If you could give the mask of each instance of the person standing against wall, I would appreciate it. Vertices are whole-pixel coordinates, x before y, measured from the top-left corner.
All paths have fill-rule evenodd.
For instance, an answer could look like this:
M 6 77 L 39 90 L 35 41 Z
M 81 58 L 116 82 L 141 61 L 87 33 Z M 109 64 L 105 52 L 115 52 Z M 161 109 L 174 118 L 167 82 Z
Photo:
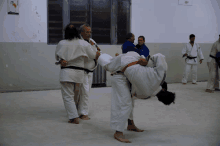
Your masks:
M 139 55 L 141 56 L 142 55 L 146 57 L 144 58 L 147 58 L 149 54 L 149 52 L 150 52 L 148 48 L 145 44 L 145 37 L 143 36 L 139 36 L 138 39 L 138 45 L 137 43 L 136 47 L 138 50 Z
M 219 61 L 216 57 L 220 57 L 219 54 L 220 56 L 220 36 L 219 34 L 219 39 L 213 44 L 211 49 L 209 58 L 208 59 L 207 63 L 209 70 L 209 76 L 207 85 L 206 90 L 206 92 L 213 93 L 214 93 L 214 89 L 216 91 L 220 91 L 219 86 L 219 74 L 218 70 L 220 66 Z
M 182 83 L 185 85 L 187 82 L 188 77 L 189 73 L 191 70 L 192 68 L 192 84 L 196 84 L 197 80 L 197 56 L 198 56 L 200 60 L 200 64 L 201 64 L 203 59 L 204 59 L 202 51 L 200 47 L 197 43 L 194 43 L 195 39 L 195 35 L 193 34 L 192 34 L 189 36 L 190 42 L 186 44 L 182 50 L 183 57 L 187 57 L 186 60 L 185 65 L 185 69 L 183 74 Z
M 122 53 L 124 54 L 130 51 L 133 51 L 138 53 L 138 51 L 135 45 L 134 44 L 135 37 L 134 34 L 130 33 L 129 32 L 126 36 L 126 41 L 122 46 Z

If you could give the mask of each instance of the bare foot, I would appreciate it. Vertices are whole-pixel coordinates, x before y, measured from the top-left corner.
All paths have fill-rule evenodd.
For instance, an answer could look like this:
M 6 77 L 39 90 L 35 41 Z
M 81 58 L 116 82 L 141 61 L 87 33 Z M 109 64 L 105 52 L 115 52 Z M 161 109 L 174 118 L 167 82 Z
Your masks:
M 209 89 L 206 89 L 206 92 L 213 93 L 215 92 Z
M 91 119 L 87 116 L 89 115 L 82 115 L 79 117 L 83 120 L 89 120 Z
M 68 123 L 79 124 L 79 118 L 75 118 L 74 120 L 69 120 Z
M 183 85 L 186 85 L 186 83 L 183 83 Z
M 143 132 L 144 130 L 139 129 L 134 125 L 128 125 L 127 130 L 132 131 L 139 132 Z
M 127 143 L 131 143 L 127 138 L 126 140 L 122 132 L 118 133 L 120 132 L 116 132 L 114 135 L 114 138 L 119 141 L 122 142 Z

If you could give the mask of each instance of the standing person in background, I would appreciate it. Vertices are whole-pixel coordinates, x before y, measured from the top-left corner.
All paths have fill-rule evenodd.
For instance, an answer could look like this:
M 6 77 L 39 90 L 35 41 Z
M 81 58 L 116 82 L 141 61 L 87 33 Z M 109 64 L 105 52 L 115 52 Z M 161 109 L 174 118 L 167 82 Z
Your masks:
M 98 59 L 98 57 L 96 53 L 92 47 L 89 43 L 81 39 L 77 30 L 74 26 L 74 25 L 70 23 L 65 29 L 65 40 L 61 40 L 58 44 L 56 48 L 55 55 L 56 60 L 58 60 L 61 65 L 60 77 L 61 91 L 66 111 L 69 119 L 69 123 L 79 124 L 79 115 L 77 111 L 76 105 L 74 101 L 74 95 L 75 85 L 78 84 L 78 85 L 82 84 L 87 76 L 85 72 L 86 70 L 84 66 L 84 57 L 86 57 L 92 59 Z
M 197 56 L 198 56 L 200 60 L 200 64 L 201 64 L 203 59 L 204 59 L 202 51 L 200 47 L 197 43 L 194 43 L 195 39 L 195 35 L 193 34 L 192 34 L 189 36 L 190 42 L 186 44 L 184 48 L 182 50 L 183 57 L 185 57 L 186 55 L 187 59 L 186 57 L 185 69 L 183 74 L 182 83 L 185 85 L 187 82 L 188 77 L 189 73 L 191 70 L 192 68 L 192 84 L 196 84 L 197 80 Z
M 216 57 L 220 57 L 219 55 L 220 53 L 220 36 L 219 34 L 219 39 L 213 44 L 211 49 L 209 58 L 208 59 L 207 63 L 209 70 L 209 76 L 207 85 L 206 90 L 206 92 L 213 93 L 214 93 L 214 90 L 219 91 L 220 91 L 219 86 L 219 74 L 218 70 L 220 66 L 219 61 Z
M 85 68 L 89 69 L 90 71 L 89 73 L 85 75 L 84 81 L 83 84 L 77 84 L 76 87 L 75 93 L 75 97 L 74 97 L 78 111 L 78 115 L 79 114 L 81 119 L 85 120 L 89 120 L 88 114 L 89 110 L 88 106 L 89 102 L 89 93 L 91 89 L 93 77 L 93 72 L 97 66 L 98 65 L 96 61 L 96 60 L 85 57 L 84 60 L 85 64 Z M 91 45 L 95 52 L 98 50 L 99 51 L 101 51 L 96 42 L 91 38 L 90 38 L 92 33 L 91 26 L 90 28 L 89 24 L 84 24 L 80 26 L 79 30 L 80 34 L 80 38 L 86 41 Z
M 145 44 L 145 37 L 143 36 L 139 36 L 138 39 L 138 45 L 137 43 L 136 48 L 138 49 L 138 53 L 141 57 L 141 55 L 145 56 L 145 58 L 147 58 L 149 54 L 149 52 L 150 52 L 148 48 Z
M 130 33 L 129 32 L 126 36 L 126 41 L 122 46 L 122 53 L 124 54 L 130 51 L 133 51 L 139 53 L 136 51 L 138 51 L 135 45 L 134 44 L 135 37 L 134 34 Z

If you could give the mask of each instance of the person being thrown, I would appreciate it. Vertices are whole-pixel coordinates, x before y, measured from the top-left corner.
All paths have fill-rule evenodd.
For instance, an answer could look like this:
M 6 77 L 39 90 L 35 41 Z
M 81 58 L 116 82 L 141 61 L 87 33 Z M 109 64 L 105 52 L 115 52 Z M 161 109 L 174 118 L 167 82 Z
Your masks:
M 170 92 L 166 90 L 167 86 L 163 82 L 165 79 L 165 74 L 167 69 L 167 65 L 165 60 L 165 56 L 161 54 L 155 54 L 150 58 L 149 63 L 136 52 L 127 52 L 126 54 L 122 54 L 118 55 L 118 54 L 113 58 L 107 54 L 101 54 L 98 59 L 98 63 L 108 71 L 112 72 L 112 89 L 111 112 L 111 120 L 110 125 L 112 129 L 116 130 L 115 135 L 114 133 L 114 138 L 121 142 L 130 143 L 130 141 L 124 137 L 123 134 L 127 119 L 128 121 L 128 125 L 127 129 L 133 131 L 140 132 L 144 131 L 137 128 L 134 123 L 132 116 L 132 107 L 133 107 L 129 82 L 130 81 L 132 85 L 132 94 L 136 92 L 138 98 L 145 98 L 149 96 L 157 96 L 159 101 L 163 102 L 166 105 L 170 105 L 175 99 L 175 94 Z M 162 86 L 165 90 L 161 90 Z

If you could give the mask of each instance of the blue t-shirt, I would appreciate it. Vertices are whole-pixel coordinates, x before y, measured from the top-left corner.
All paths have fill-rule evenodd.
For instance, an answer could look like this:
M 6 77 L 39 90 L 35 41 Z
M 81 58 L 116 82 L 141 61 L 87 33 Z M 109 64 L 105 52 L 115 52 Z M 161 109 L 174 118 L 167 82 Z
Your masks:
M 136 52 L 140 55 L 144 55 L 147 59 L 147 55 L 148 56 L 150 51 L 149 51 L 148 47 L 144 44 L 141 46 L 139 48 L 137 44 L 136 47 L 138 48 L 138 52 Z
M 133 51 L 138 53 L 138 49 L 136 49 L 136 47 L 132 42 L 128 41 L 126 41 L 122 46 L 122 53 L 124 54 L 128 52 Z

